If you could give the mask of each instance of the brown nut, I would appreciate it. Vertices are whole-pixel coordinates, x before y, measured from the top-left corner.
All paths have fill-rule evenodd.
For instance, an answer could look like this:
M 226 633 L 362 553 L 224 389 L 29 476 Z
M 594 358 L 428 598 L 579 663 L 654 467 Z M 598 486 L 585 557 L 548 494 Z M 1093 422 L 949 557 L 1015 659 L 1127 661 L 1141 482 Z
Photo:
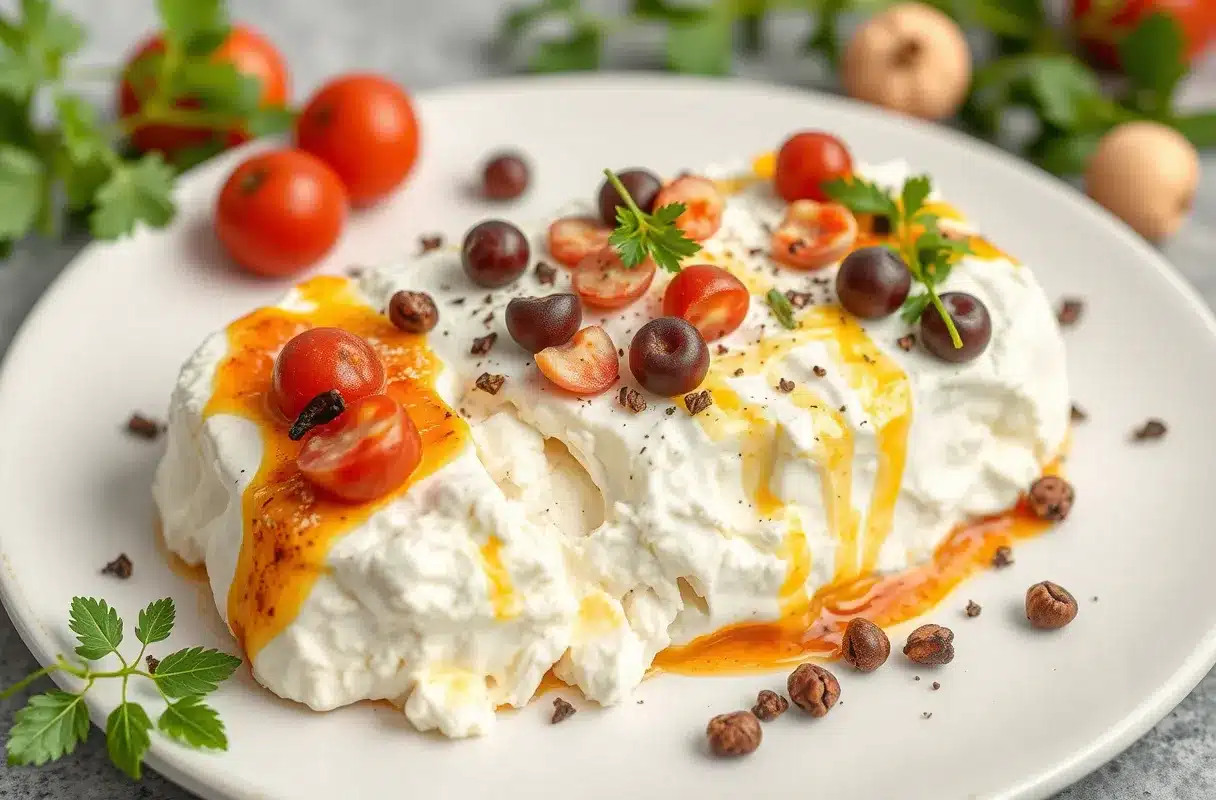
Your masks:
M 439 316 L 437 308 L 432 298 L 426 292 L 407 291 L 403 290 L 395 293 L 389 301 L 388 316 L 391 323 L 403 332 L 419 334 L 428 332 L 436 326 Z
M 1067 518 L 1075 498 L 1075 490 L 1069 482 L 1058 476 L 1043 476 L 1032 484 L 1028 493 L 1029 504 L 1037 517 L 1050 521 L 1061 521 Z
M 1076 600 L 1066 589 L 1050 581 L 1043 581 L 1032 586 L 1027 590 L 1025 604 L 1027 619 L 1037 628 L 1050 630 L 1062 628 L 1070 623 L 1077 615 L 1079 608 Z
M 833 674 L 820 666 L 808 663 L 800 665 L 788 678 L 787 691 L 793 703 L 813 717 L 824 717 L 839 699 L 841 692 L 839 682 Z
M 885 632 L 871 621 L 863 618 L 855 618 L 849 622 L 844 632 L 841 645 L 842 658 L 848 664 L 859 671 L 867 673 L 875 670 L 885 663 L 890 653 L 890 641 Z
M 749 711 L 738 711 L 716 716 L 709 721 L 706 731 L 711 752 L 716 756 L 729 757 L 749 754 L 755 751 L 761 743 L 762 731 L 759 720 Z
M 763 690 L 758 693 L 757 701 L 751 712 L 759 719 L 766 722 L 774 720 L 783 714 L 789 708 L 789 701 L 781 695 L 770 690 Z
M 952 642 L 954 635 L 950 629 L 936 624 L 927 624 L 919 627 L 910 633 L 903 650 L 904 654 L 911 660 L 919 664 L 932 666 L 950 663 L 953 659 L 955 654 Z

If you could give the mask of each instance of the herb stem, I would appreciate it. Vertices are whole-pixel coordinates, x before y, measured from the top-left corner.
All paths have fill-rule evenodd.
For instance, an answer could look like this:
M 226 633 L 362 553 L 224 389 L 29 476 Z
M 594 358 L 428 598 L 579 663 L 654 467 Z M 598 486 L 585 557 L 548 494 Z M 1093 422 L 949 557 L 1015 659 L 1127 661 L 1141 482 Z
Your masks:
M 58 664 L 53 664 L 36 671 L 27 676 L 23 679 L 0 693 L 0 701 L 6 700 L 12 697 L 25 688 L 41 678 L 61 669 Z
M 612 170 L 605 168 L 604 173 L 609 181 L 618 192 L 620 196 L 627 206 L 638 218 L 640 222 L 644 225 L 645 221 L 643 213 L 638 206 L 626 188 Z
M 950 335 L 953 346 L 957 349 L 961 349 L 963 344 L 954 322 L 941 301 L 935 289 L 930 286 L 926 285 L 927 291 L 929 295 L 930 301 L 937 310 L 944 322 Z

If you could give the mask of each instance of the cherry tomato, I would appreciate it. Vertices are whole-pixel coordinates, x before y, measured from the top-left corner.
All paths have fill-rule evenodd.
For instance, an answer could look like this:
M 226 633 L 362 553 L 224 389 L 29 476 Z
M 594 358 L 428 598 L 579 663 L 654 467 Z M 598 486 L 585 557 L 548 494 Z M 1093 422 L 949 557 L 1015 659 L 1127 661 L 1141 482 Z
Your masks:
M 337 78 L 324 86 L 312 97 L 301 113 L 296 125 L 296 140 L 300 149 L 312 153 L 333 168 L 345 185 L 352 203 L 358 207 L 374 203 L 394 190 L 412 170 L 419 153 L 419 127 L 410 98 L 401 87 L 384 77 L 368 74 L 352 74 Z
M 289 80 L 285 60 L 273 44 L 252 28 L 234 24 L 228 37 L 211 55 L 216 63 L 231 63 L 243 74 L 257 78 L 261 84 L 260 100 L 263 106 L 283 106 L 288 100 Z M 141 151 L 156 150 L 170 155 L 183 148 L 201 146 L 213 140 L 217 134 L 210 129 L 161 125 L 143 125 L 130 132 L 132 146 Z M 127 118 L 139 111 L 142 105 L 139 94 L 128 78 L 120 82 L 118 102 L 120 117 Z M 124 68 L 124 76 L 130 75 L 133 66 L 143 58 L 164 52 L 165 47 L 163 37 L 158 34 L 145 41 L 133 54 Z M 249 132 L 240 129 L 220 133 L 220 140 L 225 147 L 231 147 L 251 139 Z M 206 103 L 196 98 L 182 98 L 174 102 L 175 109 L 206 109 Z M 145 95 L 154 89 L 151 79 L 144 79 L 141 90 Z
M 607 246 L 586 256 L 575 269 L 572 279 L 572 289 L 586 305 L 603 310 L 619 309 L 629 305 L 645 294 L 653 281 L 656 271 L 655 263 L 649 258 L 634 267 L 626 267 L 613 247 Z
M 697 176 L 683 176 L 662 188 L 655 201 L 655 208 L 674 203 L 682 203 L 687 207 L 675 223 L 690 238 L 696 241 L 705 241 L 720 229 L 725 202 L 721 193 L 713 182 L 705 178 Z
M 845 207 L 832 203 L 821 204 L 808 200 L 801 200 L 791 204 L 781 225 L 773 234 L 771 244 L 771 257 L 778 262 L 799 269 L 817 269 L 828 266 L 842 259 L 854 245 L 858 234 L 858 223 L 852 213 Z
M 1216 37 L 1216 5 L 1209 0 L 1075 0 L 1072 6 L 1072 21 L 1075 32 L 1091 58 L 1100 65 L 1116 69 L 1119 65 L 1117 45 L 1121 38 L 1136 27 L 1143 19 L 1158 10 L 1175 18 L 1181 26 L 1185 42 L 1184 59 L 1194 61 Z
M 606 245 L 612 230 L 595 218 L 588 217 L 563 217 L 550 224 L 548 231 L 548 248 L 552 257 L 564 266 L 575 267 L 589 254 L 597 251 Z
M 306 437 L 296 464 L 306 478 L 339 498 L 352 502 L 366 502 L 384 496 L 404 483 L 417 467 L 421 459 L 422 443 L 417 428 L 404 409 L 396 400 L 383 393 L 363 398 L 351 406 L 334 422 L 316 428 Z
M 707 342 L 734 332 L 745 319 L 750 303 L 750 293 L 739 279 L 723 268 L 707 264 L 697 264 L 683 268 L 667 286 L 663 299 L 663 313 L 667 316 L 681 317 L 691 323 Z
M 821 186 L 826 182 L 851 175 L 853 167 L 852 157 L 843 143 L 836 136 L 816 131 L 807 131 L 794 134 L 784 143 L 777 156 L 774 178 L 777 193 L 788 202 L 807 199 L 823 202 L 830 200 Z
M 323 327 L 310 329 L 292 338 L 282 349 L 275 361 L 270 399 L 288 420 L 294 420 L 312 399 L 327 391 L 338 390 L 348 408 L 364 397 L 382 392 L 386 381 L 385 369 L 378 355 L 365 339 L 340 329 Z
M 250 272 L 273 277 L 295 274 L 323 257 L 338 240 L 346 215 L 346 200 L 342 183 L 329 167 L 309 154 L 293 150 L 278 150 L 255 155 L 245 161 L 230 175 L 218 198 L 215 223 L 217 235 L 235 261 Z
M 601 326 L 590 326 L 577 332 L 569 342 L 541 350 L 535 357 L 537 365 L 543 375 L 559 387 L 581 395 L 592 395 L 601 393 L 611 387 L 618 379 L 620 366 L 616 347 L 607 332 Z

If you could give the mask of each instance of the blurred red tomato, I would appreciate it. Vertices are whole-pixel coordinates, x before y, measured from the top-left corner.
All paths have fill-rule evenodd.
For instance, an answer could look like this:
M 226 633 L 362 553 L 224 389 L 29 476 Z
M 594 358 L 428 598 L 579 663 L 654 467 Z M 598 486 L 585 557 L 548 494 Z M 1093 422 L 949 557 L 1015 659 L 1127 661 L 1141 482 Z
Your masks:
M 1089 55 L 1096 63 L 1109 68 L 1117 68 L 1119 64 L 1117 44 L 1121 37 L 1136 27 L 1141 20 L 1155 11 L 1161 11 L 1174 17 L 1181 25 L 1185 39 L 1185 57 L 1188 62 L 1193 60 L 1216 38 L 1216 0 L 1074 0 L 1072 12 L 1074 29 Z

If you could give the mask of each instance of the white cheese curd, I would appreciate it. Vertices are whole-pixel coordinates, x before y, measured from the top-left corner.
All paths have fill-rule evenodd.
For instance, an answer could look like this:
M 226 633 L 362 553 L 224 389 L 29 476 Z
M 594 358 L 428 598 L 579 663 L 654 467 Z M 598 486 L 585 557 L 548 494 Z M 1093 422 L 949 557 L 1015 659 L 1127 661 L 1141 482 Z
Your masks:
M 515 285 L 488 293 L 466 279 L 453 246 L 362 274 L 357 289 L 378 310 L 397 289 L 425 290 L 436 300 L 441 320 L 427 342 L 444 364 L 438 392 L 471 423 L 472 442 L 454 459 L 337 539 L 299 614 L 251 660 L 256 679 L 277 694 L 321 710 L 380 697 L 400 702 L 413 725 L 455 736 L 482 734 L 492 726 L 496 706 L 525 704 L 549 668 L 592 700 L 609 705 L 629 697 L 660 650 L 735 622 L 776 619 L 784 606 L 842 577 L 901 570 L 922 562 L 953 528 L 972 517 L 1008 510 L 1063 445 L 1069 414 L 1064 348 L 1050 304 L 1028 268 L 1000 258 L 965 257 L 941 289 L 968 291 L 986 303 L 992 319 L 992 341 L 981 357 L 959 366 L 895 345 L 909 330 L 898 316 L 860 324 L 823 305 L 799 311 L 800 330 L 781 329 L 762 297 L 769 288 L 811 291 L 819 303 L 830 301 L 835 267 L 807 273 L 778 267 L 768 258 L 769 232 L 785 211 L 766 183 L 729 196 L 722 228 L 690 262 L 714 262 L 738 274 L 754 294 L 746 322 L 716 348 L 708 381 L 715 405 L 693 418 L 682 401 L 644 393 L 649 407 L 636 415 L 616 402 L 617 387 L 640 388 L 629 373 L 627 351 L 634 332 L 657 315 L 668 275 L 660 274 L 646 297 L 614 315 L 585 311 L 583 325 L 602 324 L 622 353 L 621 384 L 601 396 L 580 399 L 552 387 L 504 329 L 503 310 L 512 297 L 569 291 L 569 273 L 559 268 L 556 286 L 541 285 L 532 267 Z M 227 341 L 223 331 L 207 339 L 184 367 L 172 398 L 168 449 L 153 486 L 169 547 L 188 562 L 206 564 L 217 606 L 224 618 L 242 539 L 241 494 L 261 462 L 261 441 L 253 423 L 230 415 L 203 416 Z M 898 162 L 859 170 L 887 186 L 902 183 L 908 168 Z M 489 355 L 471 355 L 472 340 L 492 330 L 500 337 Z M 482 372 L 506 376 L 496 396 L 473 388 Z M 534 260 L 547 260 L 541 224 L 532 229 Z M 486 544 L 497 541 L 498 563 L 489 563 Z M 781 378 L 796 384 L 788 394 L 776 388 Z

